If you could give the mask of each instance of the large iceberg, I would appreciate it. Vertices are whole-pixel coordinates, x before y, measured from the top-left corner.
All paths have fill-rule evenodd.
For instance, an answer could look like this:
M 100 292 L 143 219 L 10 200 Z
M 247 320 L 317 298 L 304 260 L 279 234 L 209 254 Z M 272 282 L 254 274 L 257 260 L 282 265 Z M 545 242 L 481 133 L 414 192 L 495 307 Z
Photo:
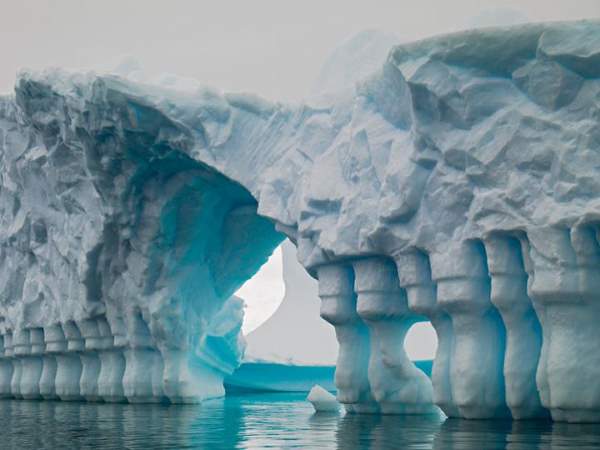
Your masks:
M 36 386 L 62 398 L 87 397 L 169 398 L 179 402 L 219 394 L 220 379 L 236 364 L 242 345 L 234 327 L 214 338 L 208 331 L 232 306 L 228 300 L 286 234 L 297 245 L 299 262 L 319 281 L 322 317 L 334 326 L 340 346 L 336 374 L 338 400 L 351 412 L 429 413 L 436 403 L 449 417 L 522 419 L 548 416 L 564 421 L 600 421 L 600 242 L 600 127 L 600 25 L 599 21 L 529 25 L 462 32 L 395 47 L 381 67 L 341 95 L 316 96 L 302 105 L 277 105 L 247 94 L 225 94 L 204 88 L 186 92 L 115 77 L 54 71 L 20 74 L 14 95 L 1 101 L 0 232 L 0 294 L 4 348 L 1 385 L 8 396 L 37 395 Z M 438 333 L 439 344 L 431 381 L 408 360 L 401 343 L 412 323 L 429 319 Z

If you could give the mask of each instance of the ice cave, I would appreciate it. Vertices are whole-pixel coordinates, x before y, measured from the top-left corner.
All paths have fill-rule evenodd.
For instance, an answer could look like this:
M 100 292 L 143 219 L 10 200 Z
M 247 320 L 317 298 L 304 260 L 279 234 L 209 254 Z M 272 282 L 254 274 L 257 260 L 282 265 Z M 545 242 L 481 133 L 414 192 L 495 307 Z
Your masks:
M 544 418 L 569 422 L 600 422 L 600 69 L 600 21 L 582 21 L 472 30 L 395 46 L 384 62 L 350 87 L 313 96 L 301 105 L 275 104 L 253 95 L 140 83 L 125 76 L 52 70 L 20 73 L 13 94 L 0 99 L 0 396 L 28 399 L 189 403 L 223 395 L 223 379 L 239 365 L 245 344 L 241 336 L 242 304 L 233 293 L 256 272 L 285 237 L 295 244 L 300 263 L 318 283 L 321 317 L 334 328 L 340 346 L 335 376 L 337 399 L 348 412 L 376 414 L 433 414 L 440 408 L 447 416 L 471 419 Z M 402 346 L 411 325 L 431 321 L 439 343 L 430 378 L 415 366 Z

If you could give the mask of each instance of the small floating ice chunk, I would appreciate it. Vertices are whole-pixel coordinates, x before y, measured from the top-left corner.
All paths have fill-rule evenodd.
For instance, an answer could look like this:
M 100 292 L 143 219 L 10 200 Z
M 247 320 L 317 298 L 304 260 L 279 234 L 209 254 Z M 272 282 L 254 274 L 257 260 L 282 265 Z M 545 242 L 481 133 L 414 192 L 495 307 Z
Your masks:
M 316 412 L 339 412 L 339 405 L 334 395 L 329 392 L 319 385 L 314 385 L 308 394 L 307 399 L 313 406 Z

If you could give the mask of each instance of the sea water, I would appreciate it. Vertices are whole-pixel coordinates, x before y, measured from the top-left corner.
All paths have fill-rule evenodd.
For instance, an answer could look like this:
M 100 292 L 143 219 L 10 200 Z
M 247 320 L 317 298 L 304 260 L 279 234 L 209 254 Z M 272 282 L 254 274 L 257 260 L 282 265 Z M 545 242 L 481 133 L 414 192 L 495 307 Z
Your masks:
M 480 450 L 503 449 L 575 449 L 580 450 L 600 448 L 600 426 L 592 424 L 566 424 L 530 421 L 519 422 L 447 420 L 441 417 L 348 415 L 340 414 L 315 414 L 311 405 L 305 401 L 305 394 L 236 394 L 223 399 L 205 402 L 201 405 L 144 405 L 22 401 L 0 400 L 0 449 L 144 449 L 260 449 L 264 448 L 341 449 L 467 449 Z

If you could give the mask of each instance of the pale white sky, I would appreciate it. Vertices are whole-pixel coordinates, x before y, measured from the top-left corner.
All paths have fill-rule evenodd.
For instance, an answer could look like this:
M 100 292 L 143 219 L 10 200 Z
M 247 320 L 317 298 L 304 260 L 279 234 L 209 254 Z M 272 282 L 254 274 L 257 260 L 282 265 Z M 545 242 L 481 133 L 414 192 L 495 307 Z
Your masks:
M 476 23 L 487 24 L 511 22 L 521 17 L 536 20 L 559 20 L 600 17 L 600 0 L 458 0 L 452 1 L 354 0 L 304 0 L 300 1 L 272 0 L 235 1 L 231 0 L 172 0 L 166 1 L 144 0 L 0 0 L 0 54 L 2 58 L 0 69 L 0 92 L 11 91 L 16 71 L 23 67 L 38 69 L 49 66 L 76 68 L 113 67 L 123 55 L 133 55 L 149 73 L 170 72 L 199 79 L 204 83 L 230 91 L 251 91 L 276 100 L 298 100 L 304 95 L 330 52 L 345 39 L 364 29 L 379 29 L 394 33 L 407 40 L 464 28 Z

